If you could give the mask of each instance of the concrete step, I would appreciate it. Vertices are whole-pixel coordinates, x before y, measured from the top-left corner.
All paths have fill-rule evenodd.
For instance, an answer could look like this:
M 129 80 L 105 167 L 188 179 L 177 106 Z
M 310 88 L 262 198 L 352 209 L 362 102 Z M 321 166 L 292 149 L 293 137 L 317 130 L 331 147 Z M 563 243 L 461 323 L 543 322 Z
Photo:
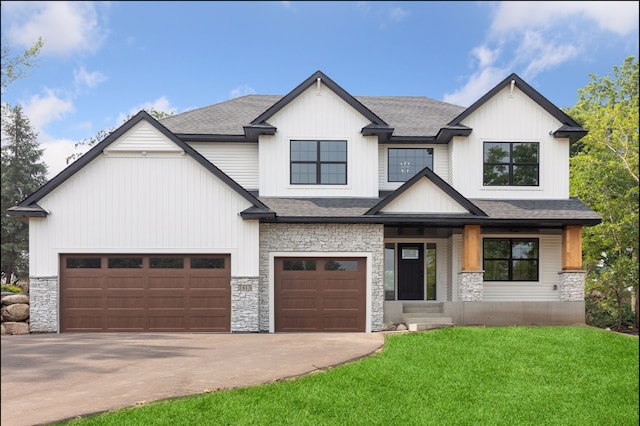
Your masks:
M 403 313 L 443 313 L 443 304 L 407 304 L 405 303 L 403 307 Z
M 414 312 L 406 313 L 407 312 L 403 313 L 403 318 L 406 320 L 410 320 L 413 318 L 436 318 L 443 317 L 443 313 L 441 312 Z
M 443 316 L 435 317 L 423 317 L 425 316 L 417 317 L 408 317 L 404 316 L 403 319 L 405 323 L 408 327 L 410 323 L 411 324 L 453 324 L 453 321 L 451 317 L 441 317 Z
M 408 330 L 411 331 L 418 331 L 431 330 L 444 328 L 453 327 L 453 324 L 436 324 L 414 323 L 416 324 L 411 323 L 413 324 L 408 324 Z

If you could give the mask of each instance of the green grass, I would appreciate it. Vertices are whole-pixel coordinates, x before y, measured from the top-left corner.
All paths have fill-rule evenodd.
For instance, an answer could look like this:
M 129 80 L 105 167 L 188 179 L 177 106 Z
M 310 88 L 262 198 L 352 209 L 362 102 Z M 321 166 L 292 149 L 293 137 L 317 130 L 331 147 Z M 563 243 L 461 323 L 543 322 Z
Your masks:
M 388 335 L 382 352 L 362 360 L 292 380 L 286 380 L 260 386 L 230 390 L 159 402 L 70 421 L 65 424 L 100 425 L 422 425 L 638 425 L 639 386 L 638 339 L 589 327 L 505 327 L 487 328 L 457 327 L 428 332 Z

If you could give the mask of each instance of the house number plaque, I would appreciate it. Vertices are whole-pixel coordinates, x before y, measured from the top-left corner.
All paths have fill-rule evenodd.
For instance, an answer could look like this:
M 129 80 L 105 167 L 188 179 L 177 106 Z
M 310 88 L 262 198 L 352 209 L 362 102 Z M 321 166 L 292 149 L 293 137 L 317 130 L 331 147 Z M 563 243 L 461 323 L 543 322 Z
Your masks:
M 250 284 L 239 284 L 238 286 L 238 290 L 241 291 L 252 291 L 252 285 Z

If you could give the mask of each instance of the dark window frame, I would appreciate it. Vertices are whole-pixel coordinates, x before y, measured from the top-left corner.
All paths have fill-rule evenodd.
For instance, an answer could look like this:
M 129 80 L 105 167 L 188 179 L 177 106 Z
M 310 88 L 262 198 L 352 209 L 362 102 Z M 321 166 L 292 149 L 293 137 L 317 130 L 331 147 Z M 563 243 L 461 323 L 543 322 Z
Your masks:
M 290 140 L 290 185 L 348 185 L 348 146 L 346 140 Z M 339 142 L 344 143 L 344 147 L 345 161 L 323 161 L 321 158 L 321 145 L 328 142 L 331 143 Z M 316 161 L 305 160 L 292 160 L 293 146 L 294 142 L 316 143 Z M 322 165 L 326 165 L 328 164 L 335 164 L 344 165 L 344 182 L 336 183 L 322 183 Z M 316 177 L 315 182 L 294 182 L 294 177 L 293 168 L 294 164 L 311 164 L 315 165 L 316 173 Z
M 492 187 L 504 187 L 508 186 L 525 187 L 536 187 L 540 186 L 540 142 L 516 142 L 494 141 L 485 141 L 483 144 L 483 186 Z M 485 156 L 486 148 L 485 150 L 486 144 L 509 144 L 509 162 L 488 162 Z M 514 144 L 519 145 L 523 144 L 534 145 L 537 147 L 537 162 L 524 162 L 514 163 Z M 506 166 L 508 170 L 508 183 L 503 185 L 487 183 L 485 179 L 485 170 L 487 166 Z M 536 184 L 520 184 L 514 183 L 514 166 L 526 166 L 528 167 L 535 166 L 536 170 Z
M 482 258 L 483 258 L 484 281 L 493 282 L 539 282 L 540 276 L 540 243 L 539 238 L 483 238 Z M 486 274 L 486 260 L 493 261 L 504 261 L 508 262 L 508 279 L 487 279 Z M 513 251 L 514 241 L 522 241 L 535 242 L 536 246 L 537 256 L 536 258 L 524 259 L 513 257 Z M 509 241 L 509 256 L 505 258 L 501 257 L 487 258 L 485 250 L 485 243 L 488 241 Z M 535 279 L 513 279 L 514 263 L 516 262 L 528 262 L 535 263 L 536 266 Z
M 418 148 L 406 147 L 397 148 L 393 147 L 387 149 L 387 182 L 405 182 L 415 175 L 418 172 L 424 168 L 424 166 L 410 175 L 407 175 L 407 179 L 403 180 L 391 180 L 391 150 L 426 150 L 431 156 L 431 164 L 430 169 L 433 170 L 434 158 L 434 152 L 433 148 L 422 147 Z

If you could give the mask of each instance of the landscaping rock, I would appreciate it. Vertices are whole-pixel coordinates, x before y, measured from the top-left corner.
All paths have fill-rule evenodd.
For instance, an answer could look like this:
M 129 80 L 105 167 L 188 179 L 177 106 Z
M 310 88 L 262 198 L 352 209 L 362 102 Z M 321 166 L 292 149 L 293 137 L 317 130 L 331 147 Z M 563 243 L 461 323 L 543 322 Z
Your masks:
M 0 335 L 5 335 L 7 334 L 5 328 L 3 324 L 1 325 L 0 326 Z
M 13 322 L 20 321 L 26 321 L 29 317 L 29 304 L 13 304 L 9 305 L 2 309 L 2 315 L 5 321 Z
M 29 304 L 29 299 L 28 295 L 20 294 L 11 294 L 13 295 L 4 296 L 2 299 L 2 305 L 23 304 Z
M 20 335 L 29 334 L 29 325 L 24 322 L 6 322 L 2 325 L 4 334 L 15 335 Z
M 396 328 L 397 331 L 406 331 L 408 329 L 406 325 L 404 324 L 398 324 Z

